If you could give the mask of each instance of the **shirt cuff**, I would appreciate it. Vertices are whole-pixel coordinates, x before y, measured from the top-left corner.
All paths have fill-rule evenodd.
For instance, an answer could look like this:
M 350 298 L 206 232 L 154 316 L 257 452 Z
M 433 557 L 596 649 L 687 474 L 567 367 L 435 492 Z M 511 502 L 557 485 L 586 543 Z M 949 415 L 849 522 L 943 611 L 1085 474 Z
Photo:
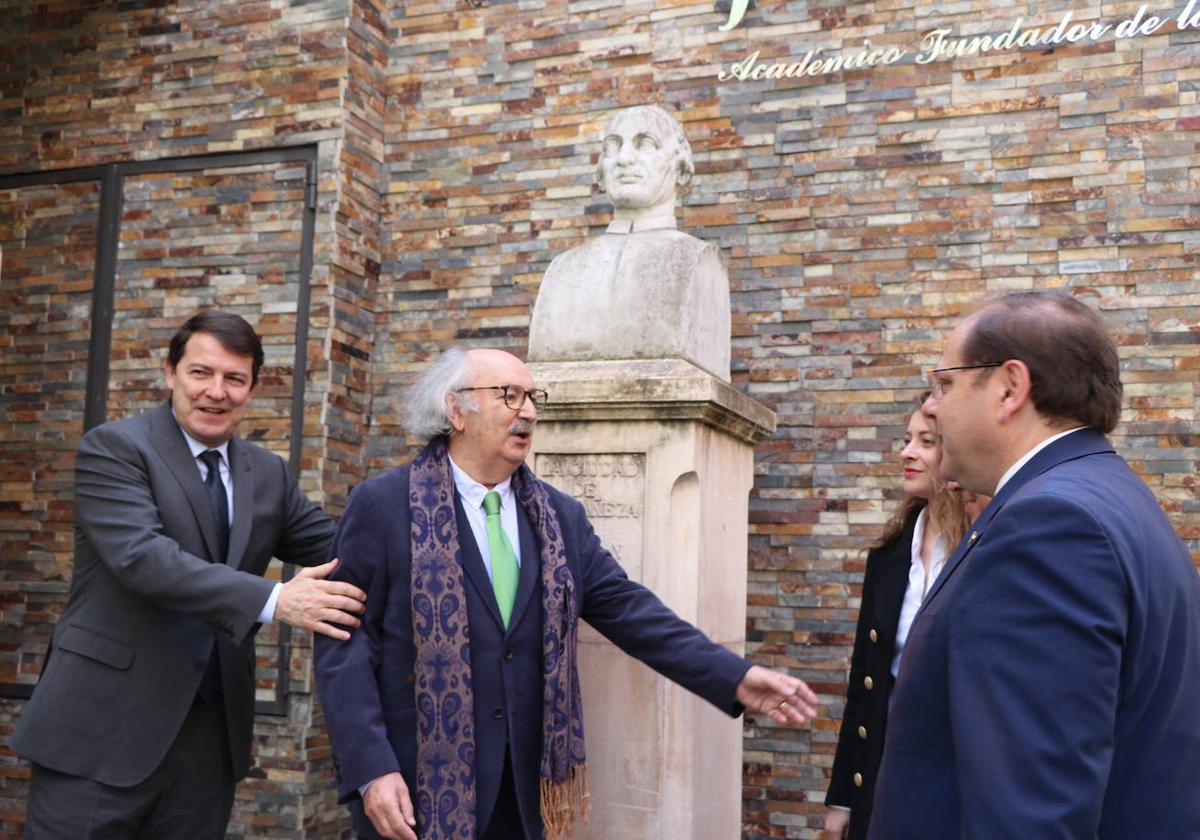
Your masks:
M 373 779 L 358 787 L 358 792 L 361 798 L 365 798 L 365 794 L 370 786 L 372 785 L 375 780 Z
M 270 595 L 261 611 L 257 620 L 261 624 L 270 624 L 274 623 L 274 615 L 277 602 L 282 585 L 283 584 L 276 582 Z

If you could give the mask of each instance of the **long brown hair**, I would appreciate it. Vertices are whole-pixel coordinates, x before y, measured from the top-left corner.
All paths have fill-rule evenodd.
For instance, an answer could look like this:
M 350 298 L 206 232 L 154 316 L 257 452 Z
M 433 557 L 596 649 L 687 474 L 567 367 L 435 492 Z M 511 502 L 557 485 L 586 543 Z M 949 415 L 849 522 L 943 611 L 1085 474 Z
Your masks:
M 917 516 L 922 509 L 929 505 L 929 517 L 940 534 L 944 536 L 947 549 L 952 551 L 969 529 L 970 519 L 959 493 L 949 490 L 938 474 L 933 475 L 934 489 L 933 499 L 929 502 L 919 497 L 906 495 L 901 505 L 889 519 L 879 540 L 873 547 L 881 547 L 889 544 L 903 534 L 909 521 Z M 929 395 L 927 391 L 918 398 L 913 414 L 920 410 Z M 936 420 L 928 415 L 924 416 L 936 433 Z M 938 437 L 938 462 L 941 458 L 941 441 Z

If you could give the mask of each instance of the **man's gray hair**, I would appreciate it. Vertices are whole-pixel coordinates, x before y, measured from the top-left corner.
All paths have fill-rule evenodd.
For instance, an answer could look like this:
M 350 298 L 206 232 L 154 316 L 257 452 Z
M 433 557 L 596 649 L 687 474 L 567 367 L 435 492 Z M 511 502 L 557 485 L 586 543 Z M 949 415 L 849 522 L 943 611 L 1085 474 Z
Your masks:
M 469 393 L 456 393 L 456 389 L 464 387 L 469 380 L 470 366 L 466 351 L 458 347 L 451 347 L 435 360 L 405 391 L 406 431 L 421 440 L 428 440 L 441 435 L 448 435 L 453 431 L 450 419 L 451 409 L 455 406 L 471 414 L 478 410 L 478 405 Z

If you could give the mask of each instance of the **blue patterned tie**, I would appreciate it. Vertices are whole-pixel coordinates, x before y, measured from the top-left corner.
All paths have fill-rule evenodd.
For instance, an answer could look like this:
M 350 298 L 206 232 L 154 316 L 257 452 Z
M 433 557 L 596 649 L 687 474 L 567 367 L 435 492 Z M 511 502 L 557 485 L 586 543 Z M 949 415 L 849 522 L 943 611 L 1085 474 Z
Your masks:
M 220 562 L 225 562 L 227 558 L 229 539 L 229 522 L 228 499 L 225 487 L 220 475 L 221 455 L 219 451 L 210 449 L 198 456 L 208 469 L 205 479 L 205 485 L 212 508 L 213 519 L 218 541 L 220 556 L 216 559 Z
M 501 527 L 500 512 L 500 497 L 498 491 L 490 491 L 485 495 L 483 503 L 486 514 L 486 534 L 488 539 L 493 585 L 504 626 L 508 628 L 515 600 L 519 575 L 516 556 L 508 537 Z

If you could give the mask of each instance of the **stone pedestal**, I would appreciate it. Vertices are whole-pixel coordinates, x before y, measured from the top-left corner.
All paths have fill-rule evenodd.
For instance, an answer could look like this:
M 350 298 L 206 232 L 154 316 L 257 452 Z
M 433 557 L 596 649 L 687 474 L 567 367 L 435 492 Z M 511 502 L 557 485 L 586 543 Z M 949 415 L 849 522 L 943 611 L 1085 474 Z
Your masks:
M 600 537 L 632 578 L 648 586 L 682 617 L 703 629 L 710 637 L 740 654 L 745 648 L 748 496 L 753 480 L 753 445 L 775 430 L 775 413 L 708 373 L 682 360 L 624 360 L 532 364 L 535 383 L 549 391 L 550 401 L 540 415 L 532 464 L 538 476 L 571 494 L 584 505 Z M 576 831 L 576 839 L 605 840 L 727 840 L 740 836 L 741 790 L 741 724 L 622 653 L 586 625 L 580 634 L 580 663 L 592 804 L 590 825 Z

